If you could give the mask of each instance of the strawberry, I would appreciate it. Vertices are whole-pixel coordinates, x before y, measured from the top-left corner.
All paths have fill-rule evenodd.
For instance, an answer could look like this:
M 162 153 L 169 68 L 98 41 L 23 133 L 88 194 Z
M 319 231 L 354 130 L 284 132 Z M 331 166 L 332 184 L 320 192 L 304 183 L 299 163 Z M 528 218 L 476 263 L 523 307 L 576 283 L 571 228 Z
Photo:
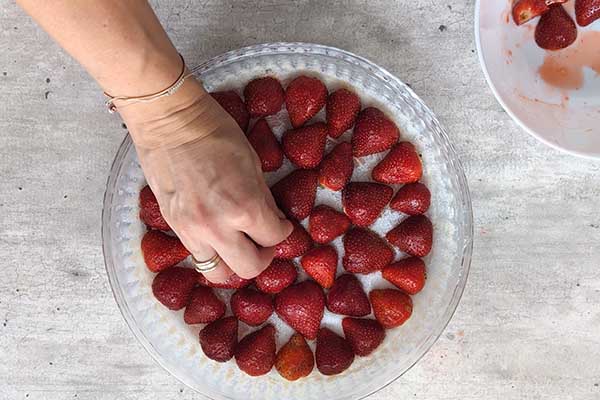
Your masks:
M 326 244 L 332 241 L 336 238 L 341 235 L 349 229 L 351 223 L 349 218 L 345 214 L 341 213 L 326 205 L 319 205 L 312 210 L 309 219 L 309 231 L 310 235 L 314 241 L 320 244 Z
M 384 328 L 389 329 L 402 325 L 412 314 L 413 305 L 410 296 L 398 290 L 392 289 L 374 289 L 369 295 L 373 308 L 374 315 Z
M 319 174 L 319 183 L 323 186 L 333 191 L 341 191 L 351 178 L 354 167 L 352 152 L 352 145 L 347 142 L 342 142 L 337 144 L 323 160 L 320 167 Z
M 155 276 L 152 285 L 152 291 L 155 298 L 166 307 L 172 310 L 179 310 L 185 307 L 188 303 L 192 290 L 197 282 L 197 274 L 193 269 L 178 267 L 174 267 L 167 270 L 162 271 Z
M 369 107 L 360 112 L 357 118 L 352 138 L 353 156 L 359 157 L 381 152 L 389 149 L 396 143 L 400 134 L 398 127 L 379 109 L 373 107 Z
M 324 246 L 318 247 L 308 251 L 301 259 L 301 264 L 304 270 L 307 274 L 324 288 L 330 288 L 333 284 L 335 277 L 337 268 L 338 258 L 337 252 L 334 247 L 328 245 Z
M 410 215 L 417 215 L 425 213 L 429 209 L 431 197 L 431 194 L 427 187 L 421 183 L 418 182 L 407 184 L 400 188 L 390 203 L 390 208 L 404 213 Z
M 216 296 L 211 288 L 202 286 L 198 286 L 193 289 L 191 293 L 189 302 L 185 308 L 184 317 L 185 324 L 206 324 L 217 320 L 223 316 L 226 310 L 225 304 Z
M 316 283 L 312 281 L 304 281 L 287 288 L 277 295 L 275 299 L 275 309 L 279 317 L 295 330 L 306 338 L 312 340 L 316 338 L 317 334 L 324 311 L 325 300 L 322 288 Z
M 557 50 L 565 48 L 572 44 L 577 39 L 577 28 L 575 23 L 561 4 L 551 5 L 549 11 L 542 15 L 536 27 L 535 34 L 535 40 L 539 47 L 548 50 Z
M 300 221 L 308 216 L 313 207 L 315 199 L 318 180 L 318 172 L 315 170 L 295 170 L 277 182 L 271 189 L 273 195 L 279 207 L 290 217 Z
M 563 3 L 568 0 L 519 0 L 514 3 L 512 10 L 512 16 L 516 25 L 521 25 L 545 13 L 549 10 L 549 5 L 556 3 Z
M 265 119 L 261 117 L 254 125 L 247 137 L 248 141 L 252 146 L 260 159 L 263 172 L 270 172 L 275 171 L 281 167 L 284 155 L 280 145 Z
M 291 261 L 282 259 L 274 259 L 266 270 L 263 271 L 260 275 L 255 278 L 255 284 L 258 290 L 262 291 L 263 293 L 274 294 L 281 292 L 284 289 L 294 283 L 297 277 L 297 269 Z
M 215 283 L 208 280 L 202 274 L 198 274 L 198 281 L 201 285 L 213 288 L 226 289 L 237 289 L 245 287 L 251 284 L 252 280 L 245 279 L 240 277 L 235 273 L 229 277 L 225 282 Z
M 275 246 L 275 258 L 290 259 L 298 257 L 304 254 L 313 247 L 312 240 L 302 225 L 294 222 L 294 228 L 291 234 L 282 242 Z
M 344 211 L 354 225 L 366 227 L 373 223 L 379 216 L 391 199 L 393 195 L 393 188 L 382 184 L 370 182 L 350 182 L 342 192 L 342 204 Z
M 158 202 L 150 187 L 146 185 L 140 192 L 139 198 L 140 204 L 140 211 L 139 215 L 142 222 L 151 228 L 164 231 L 169 231 L 170 227 L 162 215 L 160 209 Z
M 317 123 L 298 128 L 285 132 L 282 138 L 282 144 L 284 153 L 292 163 L 300 168 L 308 169 L 313 168 L 318 166 L 323 158 L 326 143 L 327 131 L 326 125 L 322 122 Z
M 235 317 L 231 316 L 215 321 L 205 326 L 199 333 L 199 339 L 201 347 L 204 353 L 208 358 L 218 362 L 226 362 L 232 358 L 238 341 L 238 321 Z
M 219 104 L 237 123 L 243 132 L 245 133 L 248 127 L 250 116 L 243 101 L 235 91 L 223 91 L 221 92 L 215 92 L 210 94 Z
M 275 114 L 280 110 L 284 101 L 284 92 L 280 83 L 276 78 L 270 77 L 265 77 L 251 80 L 244 89 L 244 95 L 246 103 L 246 107 L 251 117 L 263 117 Z
M 382 271 L 383 278 L 390 282 L 400 289 L 409 294 L 414 295 L 423 289 L 426 278 L 426 269 L 425 264 L 419 257 L 411 257 L 402 259 L 385 267 Z
M 362 228 L 352 228 L 346 234 L 343 240 L 345 252 L 342 261 L 344 267 L 348 272 L 366 274 L 380 270 L 391 262 L 394 256 L 394 252 L 385 241 L 372 231 Z
M 177 264 L 187 258 L 190 254 L 177 237 L 170 236 L 160 231 L 147 231 L 144 235 L 141 241 L 141 249 L 147 268 L 153 272 L 160 272 Z
M 280 349 L 276 356 L 275 366 L 280 375 L 284 378 L 290 381 L 294 381 L 307 376 L 311 373 L 314 367 L 314 357 L 311 349 L 302 335 L 296 333 L 291 336 L 289 341 Z
M 297 129 L 313 117 L 325 106 L 328 92 L 326 87 L 319 79 L 306 76 L 299 76 L 289 83 L 285 93 L 285 102 L 292 126 Z
M 354 360 L 354 352 L 349 342 L 345 339 L 327 328 L 321 328 L 318 333 L 316 349 L 315 355 L 317 368 L 324 375 L 337 375 L 349 368 Z
M 239 320 L 253 326 L 257 326 L 265 322 L 270 317 L 273 312 L 273 303 L 271 297 L 268 295 L 250 288 L 243 288 L 236 291 L 232 296 L 230 302 L 232 312 Z
M 378 163 L 372 171 L 372 177 L 375 181 L 388 184 L 397 184 L 418 182 L 422 175 L 422 165 L 421 160 L 414 147 L 410 142 L 400 142 L 393 147 L 383 160 Z
M 360 356 L 366 356 L 372 353 L 383 341 L 385 337 L 385 331 L 381 324 L 377 321 L 372 319 L 364 319 L 347 317 L 342 320 L 342 326 L 346 339 L 350 344 L 353 349 L 355 355 Z
M 338 314 L 359 317 L 368 315 L 371 311 L 371 307 L 367 296 L 363 289 L 361 284 L 355 276 L 351 274 L 344 274 L 337 278 L 327 295 L 327 308 L 332 312 Z
M 590 24 L 596 20 L 600 18 L 600 0 L 575 0 L 575 11 L 577 23 L 581 26 L 586 26 Z
M 251 376 L 259 376 L 268 373 L 272 368 L 275 362 L 276 354 L 276 345 L 275 338 L 276 330 L 273 325 L 267 324 L 262 328 L 245 336 L 237 345 L 235 351 L 235 357 L 237 365 L 242 371 Z
M 330 94 L 327 100 L 326 109 L 326 116 L 329 136 L 336 139 L 353 126 L 361 108 L 361 103 L 359 97 L 352 91 L 342 88 Z
M 410 216 L 386 234 L 386 237 L 389 242 L 397 247 L 402 251 L 410 255 L 420 257 L 424 257 L 431 251 L 433 235 L 433 229 L 432 224 L 426 216 L 422 215 Z

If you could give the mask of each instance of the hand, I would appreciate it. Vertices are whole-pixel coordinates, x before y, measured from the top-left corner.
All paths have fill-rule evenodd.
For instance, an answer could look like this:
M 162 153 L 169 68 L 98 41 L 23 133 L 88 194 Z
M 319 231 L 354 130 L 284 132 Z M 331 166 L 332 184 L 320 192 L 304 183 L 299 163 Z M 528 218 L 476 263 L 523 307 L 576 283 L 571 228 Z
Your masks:
M 275 245 L 287 238 L 293 227 L 278 208 L 263 178 L 260 161 L 237 124 L 202 88 L 198 82 L 188 80 L 176 94 L 150 103 L 131 104 L 118 108 L 132 135 L 147 180 L 157 198 L 165 219 L 195 258 L 200 261 L 209 260 L 216 252 L 223 259 L 216 270 L 205 274 L 208 279 L 214 282 L 224 281 L 234 272 L 243 278 L 253 278 L 265 269 L 273 259 Z

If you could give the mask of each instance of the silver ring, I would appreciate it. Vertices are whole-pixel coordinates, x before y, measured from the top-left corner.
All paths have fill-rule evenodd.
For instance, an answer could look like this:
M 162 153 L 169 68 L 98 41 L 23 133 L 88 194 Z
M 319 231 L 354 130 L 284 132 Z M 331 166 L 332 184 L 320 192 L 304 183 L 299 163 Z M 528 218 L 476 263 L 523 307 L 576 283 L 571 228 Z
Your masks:
M 201 273 L 205 273 L 213 271 L 217 268 L 222 258 L 217 254 L 216 254 L 208 260 L 204 261 L 199 261 L 192 255 L 192 262 L 197 272 Z

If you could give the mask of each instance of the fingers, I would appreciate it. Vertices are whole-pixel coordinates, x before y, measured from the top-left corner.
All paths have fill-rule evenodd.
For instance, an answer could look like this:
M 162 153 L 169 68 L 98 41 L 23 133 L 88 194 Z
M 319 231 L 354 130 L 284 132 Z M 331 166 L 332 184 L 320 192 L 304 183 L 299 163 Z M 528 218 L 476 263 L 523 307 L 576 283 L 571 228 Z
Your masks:
M 258 247 L 247 237 L 241 232 L 235 231 L 224 232 L 223 239 L 217 243 L 213 243 L 213 247 L 230 268 L 241 278 L 250 279 L 256 277 L 269 266 L 274 256 L 274 247 Z
M 225 261 L 221 260 L 217 266 L 215 270 L 208 272 L 202 274 L 210 281 L 214 283 L 221 283 L 226 281 L 233 273 L 231 269 Z M 190 251 L 195 259 L 200 262 L 208 260 L 212 258 L 216 254 L 215 250 L 211 247 L 201 242 L 196 243 L 194 240 L 194 245 L 187 247 L 189 249 L 194 249 Z

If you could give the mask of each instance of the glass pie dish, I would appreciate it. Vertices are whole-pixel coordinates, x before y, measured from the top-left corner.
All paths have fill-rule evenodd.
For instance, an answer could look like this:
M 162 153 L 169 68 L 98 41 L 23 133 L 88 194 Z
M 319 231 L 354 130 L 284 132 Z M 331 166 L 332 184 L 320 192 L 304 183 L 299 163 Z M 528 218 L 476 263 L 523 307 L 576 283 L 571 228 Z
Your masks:
M 428 270 L 428 279 L 424 290 L 413 297 L 414 309 L 412 317 L 401 327 L 388 331 L 384 342 L 370 357 L 357 357 L 352 366 L 341 375 L 326 377 L 314 370 L 310 376 L 295 382 L 289 382 L 280 377 L 275 369 L 265 376 L 253 378 L 242 373 L 233 361 L 217 363 L 205 357 L 198 343 L 199 326 L 188 326 L 183 322 L 182 311 L 172 313 L 152 297 L 151 284 L 154 275 L 145 267 L 139 244 L 146 228 L 139 219 L 138 193 L 146 183 L 132 143 L 126 136 L 116 156 L 108 179 L 103 208 L 102 227 L 103 248 L 107 272 L 116 301 L 129 327 L 143 346 L 160 365 L 184 383 L 211 399 L 327 399 L 335 400 L 363 398 L 392 382 L 408 370 L 427 352 L 443 331 L 455 311 L 466 283 L 471 259 L 473 231 L 471 201 L 465 176 L 453 146 L 434 115 L 405 84 L 385 70 L 362 58 L 342 50 L 319 45 L 298 43 L 275 43 L 248 47 L 221 55 L 193 69 L 209 91 L 240 88 L 253 77 L 273 74 L 285 83 L 301 73 L 319 76 L 331 90 L 346 85 L 359 94 L 364 106 L 375 105 L 383 109 L 398 125 L 403 139 L 412 141 L 422 156 L 424 168 L 423 181 L 432 191 L 432 203 L 428 214 L 434 225 L 434 243 L 432 252 L 425 258 Z M 371 229 L 382 234 L 399 222 L 399 214 L 386 210 Z M 383 155 L 373 155 L 357 164 L 352 180 L 369 179 L 369 170 Z M 376 287 L 388 286 L 378 273 L 360 278 L 367 291 Z M 292 330 L 273 315 L 272 320 L 278 330 L 278 346 L 286 342 Z M 284 111 L 268 120 L 278 136 L 287 128 Z M 339 195 L 319 188 L 317 203 L 339 203 Z M 322 323 L 340 332 L 339 317 L 327 312 Z M 292 167 L 287 164 L 278 171 L 267 176 L 268 183 L 272 184 Z M 339 237 L 334 244 L 342 255 Z M 250 330 L 241 326 L 240 335 Z

